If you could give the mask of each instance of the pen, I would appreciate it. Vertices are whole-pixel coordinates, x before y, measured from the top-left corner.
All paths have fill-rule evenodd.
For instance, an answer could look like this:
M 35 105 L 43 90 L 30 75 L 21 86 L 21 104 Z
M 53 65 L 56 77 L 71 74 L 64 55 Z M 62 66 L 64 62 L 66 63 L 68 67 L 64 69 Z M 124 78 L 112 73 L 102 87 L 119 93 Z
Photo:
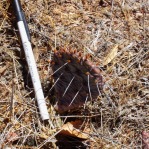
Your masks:
M 37 102 L 39 109 L 39 110 L 42 120 L 47 120 L 49 119 L 49 115 L 46 104 L 44 97 L 44 96 L 40 80 L 35 60 L 32 49 L 30 39 L 30 35 L 27 23 L 25 17 L 25 16 L 22 10 L 21 5 L 19 1 L 20 0 L 13 0 L 13 4 L 14 10 L 16 16 L 17 24 L 19 31 L 21 39 L 25 54 L 31 77 L 34 89 L 35 94 L 36 96 Z

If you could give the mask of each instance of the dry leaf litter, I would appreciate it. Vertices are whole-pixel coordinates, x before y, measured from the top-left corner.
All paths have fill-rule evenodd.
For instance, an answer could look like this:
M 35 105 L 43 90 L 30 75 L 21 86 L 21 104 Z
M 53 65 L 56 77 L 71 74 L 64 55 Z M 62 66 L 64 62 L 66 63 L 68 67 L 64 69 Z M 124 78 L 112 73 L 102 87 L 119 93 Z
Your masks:
M 129 0 L 120 1 L 120 0 L 63 0 L 56 1 L 38 0 L 31 1 L 27 0 L 21 0 L 22 6 L 25 13 L 31 34 L 31 38 L 33 49 L 37 64 L 48 108 L 50 119 L 48 123 L 42 122 L 40 118 L 38 108 L 34 96 L 33 88 L 21 44 L 11 4 L 11 1 L 1 0 L 0 3 L 0 148 L 33 148 L 73 148 L 109 149 L 148 148 L 149 114 L 149 20 L 149 2 L 146 0 L 141 1 Z M 52 77 L 52 73 L 51 62 L 53 58 L 54 50 L 61 47 L 68 47 L 80 51 L 84 56 L 90 54 L 92 60 L 99 68 L 104 82 L 103 91 L 94 102 L 85 104 L 81 109 L 60 114 L 53 108 L 56 100 L 56 95 L 54 90 L 50 90 L 55 82 Z

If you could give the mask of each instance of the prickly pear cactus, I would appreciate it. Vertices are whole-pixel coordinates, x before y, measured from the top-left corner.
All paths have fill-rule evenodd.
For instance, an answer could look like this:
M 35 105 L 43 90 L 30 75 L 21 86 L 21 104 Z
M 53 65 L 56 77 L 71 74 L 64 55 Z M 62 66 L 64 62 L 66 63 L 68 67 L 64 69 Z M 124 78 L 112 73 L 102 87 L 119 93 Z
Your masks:
M 54 86 L 56 93 L 57 102 L 55 106 L 55 109 L 60 113 L 62 113 L 71 110 L 76 110 L 80 107 L 84 105 L 86 101 L 94 101 L 98 97 L 103 85 L 102 76 L 101 76 L 99 68 L 91 62 L 90 57 L 89 55 L 85 56 L 85 57 L 79 52 L 75 50 L 67 49 L 59 49 L 54 52 L 52 63 L 52 67 L 54 82 Z

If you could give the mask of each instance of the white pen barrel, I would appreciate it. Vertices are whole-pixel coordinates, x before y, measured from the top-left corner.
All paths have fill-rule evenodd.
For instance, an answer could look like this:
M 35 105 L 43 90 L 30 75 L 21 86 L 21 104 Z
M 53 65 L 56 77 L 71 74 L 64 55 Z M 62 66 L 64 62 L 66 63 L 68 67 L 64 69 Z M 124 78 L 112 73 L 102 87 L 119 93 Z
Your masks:
M 43 93 L 39 76 L 37 69 L 35 60 L 32 49 L 30 41 L 28 39 L 27 35 L 23 21 L 19 21 L 18 23 L 18 27 L 19 29 L 22 42 L 25 53 L 26 58 L 28 65 L 32 81 L 34 88 L 35 93 L 38 105 L 42 120 L 46 120 L 49 119 L 49 116 L 46 104 Z

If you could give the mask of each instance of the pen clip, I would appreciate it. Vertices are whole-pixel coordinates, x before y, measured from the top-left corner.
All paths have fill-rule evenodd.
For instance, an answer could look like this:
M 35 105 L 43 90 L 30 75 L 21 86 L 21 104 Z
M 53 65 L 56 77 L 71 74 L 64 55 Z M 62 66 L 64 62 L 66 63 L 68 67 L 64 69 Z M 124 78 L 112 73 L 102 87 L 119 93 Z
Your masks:
M 24 14 L 22 10 L 22 12 L 23 22 L 25 27 L 28 38 L 29 42 L 31 40 L 29 28 Z

